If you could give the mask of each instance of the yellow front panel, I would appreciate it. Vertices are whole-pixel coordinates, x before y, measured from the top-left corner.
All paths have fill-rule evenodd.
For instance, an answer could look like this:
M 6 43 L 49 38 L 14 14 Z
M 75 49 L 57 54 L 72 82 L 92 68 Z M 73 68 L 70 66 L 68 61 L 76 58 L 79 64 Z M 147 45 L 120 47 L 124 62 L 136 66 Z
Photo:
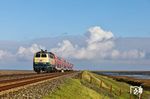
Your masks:
M 53 58 L 48 57 L 48 54 L 46 54 L 45 58 L 44 56 L 43 58 L 41 53 L 40 56 L 36 57 L 36 55 L 34 55 L 34 62 L 37 63 L 48 63 L 52 65 L 55 65 L 55 59 Z
M 40 62 L 41 63 L 45 63 L 49 62 L 49 58 L 45 58 L 39 57 L 41 58 L 34 58 L 34 62 L 39 63 Z

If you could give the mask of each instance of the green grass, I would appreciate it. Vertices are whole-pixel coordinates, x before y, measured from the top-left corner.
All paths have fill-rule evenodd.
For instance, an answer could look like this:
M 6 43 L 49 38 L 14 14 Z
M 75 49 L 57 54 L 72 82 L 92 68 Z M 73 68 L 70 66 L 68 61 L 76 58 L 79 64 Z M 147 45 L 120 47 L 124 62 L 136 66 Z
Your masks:
M 87 87 L 82 85 L 80 81 L 81 80 L 75 79 L 66 79 L 65 82 L 65 84 L 59 87 L 59 89 L 55 92 L 54 93 L 47 96 L 42 99 L 103 99 L 101 98 L 105 97 L 105 99 L 109 99 L 110 98 L 103 96 L 105 95 L 100 94 L 97 92 Z
M 86 71 L 85 71 L 81 73 L 80 77 L 76 79 L 71 78 L 65 79 L 64 84 L 60 86 L 59 86 L 57 90 L 51 94 L 50 94 L 47 96 L 43 97 L 43 99 L 130 99 L 129 88 L 130 85 L 127 84 L 122 82 L 118 82 L 112 79 L 105 76 L 99 75 Z M 143 98 L 144 99 L 148 99 L 148 95 L 150 94 L 150 91 L 144 91 Z M 136 96 L 132 96 L 132 99 L 137 99 L 137 97 Z M 110 84 L 112 87 L 112 92 L 110 92 Z M 102 80 L 102 86 L 100 89 L 100 83 Z M 119 95 L 119 91 L 121 90 L 121 95 Z
M 125 83 L 119 82 L 116 81 L 112 79 L 107 77 L 108 76 L 103 76 L 92 73 L 86 71 L 82 73 L 82 77 L 83 77 L 82 79 L 86 80 L 86 81 L 91 83 L 95 85 L 97 86 L 95 87 L 99 87 L 97 88 L 102 89 L 104 90 L 99 93 L 104 94 L 111 98 L 116 99 L 129 99 L 130 95 L 129 94 L 129 85 Z M 102 87 L 103 88 L 99 88 L 100 86 L 100 83 L 102 80 Z M 112 91 L 110 94 L 110 86 L 112 86 Z M 121 90 L 122 91 L 120 96 L 119 94 L 120 89 Z M 133 99 L 136 97 L 132 96 L 133 98 Z M 88 80 L 93 79 L 90 81 Z

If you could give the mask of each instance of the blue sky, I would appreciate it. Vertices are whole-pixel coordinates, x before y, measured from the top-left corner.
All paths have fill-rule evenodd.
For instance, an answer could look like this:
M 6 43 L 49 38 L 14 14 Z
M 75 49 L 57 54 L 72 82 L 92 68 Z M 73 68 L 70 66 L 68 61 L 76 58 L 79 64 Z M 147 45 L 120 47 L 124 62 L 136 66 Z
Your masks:
M 113 32 L 116 37 L 150 37 L 150 1 L 148 0 L 74 0 L 76 1 L 68 0 L 14 0 L 1 0 L 0 3 L 0 40 L 16 40 L 18 41 L 38 38 L 45 37 L 59 36 L 68 33 L 66 34 L 73 35 L 83 35 L 87 29 L 88 28 L 92 26 L 98 25 L 107 30 L 109 30 Z
M 90 69 L 113 70 L 150 70 L 150 4 L 150 0 L 73 0 L 9 0 L 0 0 L 0 69 L 32 69 L 32 64 L 33 54 L 43 48 L 56 53 L 58 55 L 72 61 L 77 69 Z

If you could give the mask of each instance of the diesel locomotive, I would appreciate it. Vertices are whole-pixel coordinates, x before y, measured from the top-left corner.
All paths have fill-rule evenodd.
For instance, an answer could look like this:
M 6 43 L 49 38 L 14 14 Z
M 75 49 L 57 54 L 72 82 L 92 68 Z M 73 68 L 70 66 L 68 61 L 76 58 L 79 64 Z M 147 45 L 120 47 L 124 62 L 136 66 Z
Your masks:
M 45 50 L 40 50 L 42 51 L 37 52 L 34 54 L 33 63 L 33 68 L 35 72 L 40 73 L 41 71 L 48 72 L 52 72 L 59 71 L 63 72 L 65 71 L 69 71 L 73 70 L 73 64 L 64 59 L 60 57 L 59 57 L 53 53 L 51 52 L 46 51 L 48 50 L 43 51 Z

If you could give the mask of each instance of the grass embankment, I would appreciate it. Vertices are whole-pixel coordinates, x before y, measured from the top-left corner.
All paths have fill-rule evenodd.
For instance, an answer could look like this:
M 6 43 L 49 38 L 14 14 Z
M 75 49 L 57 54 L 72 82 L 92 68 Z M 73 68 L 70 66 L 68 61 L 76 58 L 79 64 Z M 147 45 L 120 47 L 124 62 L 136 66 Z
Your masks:
M 130 99 L 129 89 L 129 85 L 125 83 L 119 82 L 116 81 L 111 78 L 109 78 L 106 76 L 99 75 L 85 71 L 84 71 L 76 78 L 72 78 L 66 79 L 64 84 L 60 86 L 59 86 L 57 90 L 51 94 L 48 94 L 50 95 L 44 97 L 43 99 Z M 148 99 L 148 94 L 149 96 L 150 92 L 146 91 L 145 91 L 142 99 Z M 132 96 L 132 99 L 137 99 L 137 97 L 136 96 Z

